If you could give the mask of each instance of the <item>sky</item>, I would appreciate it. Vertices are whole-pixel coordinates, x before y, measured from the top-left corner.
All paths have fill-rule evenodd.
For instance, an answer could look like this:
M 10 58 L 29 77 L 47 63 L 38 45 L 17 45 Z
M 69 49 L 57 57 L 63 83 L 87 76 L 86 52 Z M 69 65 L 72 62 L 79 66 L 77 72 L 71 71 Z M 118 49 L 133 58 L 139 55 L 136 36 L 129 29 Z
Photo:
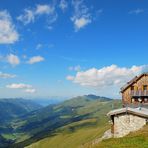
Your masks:
M 144 0 L 70 0 L 1 0 L 0 5 L 0 98 L 11 98 L 19 97 L 26 98 L 37 98 L 68 97 L 89 94 L 93 94 L 115 98 L 121 98 L 120 89 L 124 84 L 135 76 L 148 71 L 148 64 L 147 60 L 148 50 L 148 1 Z

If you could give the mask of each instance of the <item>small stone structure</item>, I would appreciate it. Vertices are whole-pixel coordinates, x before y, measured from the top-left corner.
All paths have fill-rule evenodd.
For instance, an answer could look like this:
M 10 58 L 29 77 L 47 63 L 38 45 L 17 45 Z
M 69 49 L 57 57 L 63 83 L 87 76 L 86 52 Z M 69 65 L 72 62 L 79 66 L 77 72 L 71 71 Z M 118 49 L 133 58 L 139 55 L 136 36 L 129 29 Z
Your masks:
M 110 116 L 112 121 L 111 132 L 113 136 L 113 137 L 118 138 L 118 137 L 122 137 L 130 133 L 131 132 L 136 131 L 143 127 L 143 126 L 147 124 L 148 118 L 148 109 L 144 108 L 133 108 L 127 107 L 129 108 L 123 108 L 114 110 L 109 112 L 107 115 Z

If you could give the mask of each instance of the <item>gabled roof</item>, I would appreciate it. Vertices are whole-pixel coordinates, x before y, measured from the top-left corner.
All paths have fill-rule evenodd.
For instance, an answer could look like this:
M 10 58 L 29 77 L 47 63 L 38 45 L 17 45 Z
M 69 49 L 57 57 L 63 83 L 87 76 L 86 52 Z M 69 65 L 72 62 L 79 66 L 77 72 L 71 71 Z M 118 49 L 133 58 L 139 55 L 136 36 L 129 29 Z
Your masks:
M 126 108 L 122 108 L 110 111 L 107 115 L 108 116 L 112 116 L 124 113 L 129 113 L 139 116 L 148 118 L 148 109 L 144 108 L 140 107 L 142 108 L 132 108 L 128 107 Z
M 121 88 L 121 93 L 133 84 L 140 79 L 140 78 L 144 76 L 148 76 L 148 73 L 144 73 L 140 75 L 133 78 L 131 81 L 127 82 L 128 83 Z

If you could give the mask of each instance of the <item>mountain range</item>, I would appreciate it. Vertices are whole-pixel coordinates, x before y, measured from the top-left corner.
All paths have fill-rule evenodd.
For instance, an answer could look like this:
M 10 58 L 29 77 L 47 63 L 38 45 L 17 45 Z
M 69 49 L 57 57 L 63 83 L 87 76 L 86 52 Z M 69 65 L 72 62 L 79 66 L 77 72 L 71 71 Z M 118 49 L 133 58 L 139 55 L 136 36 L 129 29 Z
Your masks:
M 0 122 L 1 124 L 9 121 L 13 119 L 23 115 L 34 110 L 40 109 L 41 107 L 42 106 L 30 100 L 18 98 L 14 99 L 0 99 Z
M 1 138 L 6 141 L 4 143 L 0 139 L 0 143 L 6 145 L 10 147 L 19 147 L 19 148 L 27 146 L 33 143 L 41 140 L 45 138 L 55 138 L 64 134 L 71 134 L 75 135 L 79 131 L 86 129 L 91 132 L 87 132 L 87 138 L 82 134 L 84 133 L 78 134 L 87 139 L 82 142 L 87 142 L 92 139 L 92 131 L 96 131 L 96 137 L 97 135 L 96 129 L 98 129 L 98 134 L 103 132 L 107 127 L 108 129 L 108 124 L 106 124 L 109 119 L 106 115 L 107 112 L 112 109 L 121 107 L 121 100 L 114 100 L 109 98 L 92 95 L 83 95 L 85 96 L 80 96 L 70 99 L 64 101 L 57 104 L 53 104 L 43 107 L 35 102 L 29 100 L 19 99 L 4 99 L 0 101 L 0 109 L 4 110 L 4 102 L 6 103 L 5 108 L 7 111 L 7 117 L 2 124 L 1 131 Z M 78 144 L 82 145 L 81 140 Z M 10 107 L 11 109 L 13 111 L 10 111 Z

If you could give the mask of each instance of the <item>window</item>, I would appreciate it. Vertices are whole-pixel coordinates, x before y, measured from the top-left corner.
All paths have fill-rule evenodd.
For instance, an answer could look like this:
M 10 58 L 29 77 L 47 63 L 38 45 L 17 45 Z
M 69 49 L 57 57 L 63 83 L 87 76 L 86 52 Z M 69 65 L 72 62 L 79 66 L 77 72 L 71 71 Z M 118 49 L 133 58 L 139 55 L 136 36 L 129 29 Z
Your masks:
M 131 86 L 131 90 L 133 91 L 134 90 L 134 86 Z
M 147 90 L 147 85 L 144 85 L 143 88 L 143 90 Z

